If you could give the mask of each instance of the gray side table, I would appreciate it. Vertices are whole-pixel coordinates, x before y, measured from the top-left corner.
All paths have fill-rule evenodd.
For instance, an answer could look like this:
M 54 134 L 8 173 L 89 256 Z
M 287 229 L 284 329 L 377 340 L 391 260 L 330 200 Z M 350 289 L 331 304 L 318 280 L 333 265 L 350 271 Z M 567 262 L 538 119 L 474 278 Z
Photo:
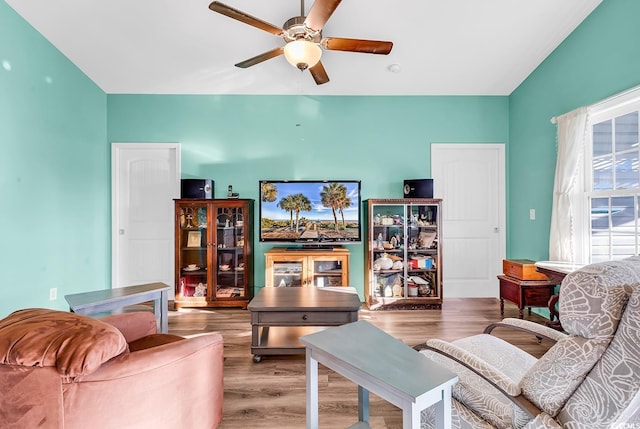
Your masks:
M 451 428 L 451 388 L 458 380 L 457 375 L 431 361 L 405 344 L 365 321 L 358 321 L 304 336 L 299 339 L 306 347 L 306 383 L 307 429 L 318 429 L 318 362 L 358 384 L 359 422 L 350 428 L 369 428 L 369 392 L 373 393 L 403 410 L 403 429 L 420 429 L 420 415 L 422 410 L 432 405 L 436 405 L 436 428 Z
M 159 332 L 164 333 L 168 333 L 168 295 L 171 288 L 169 285 L 162 283 L 150 283 L 147 284 L 102 290 L 80 293 L 65 295 L 65 298 L 69 305 L 71 311 L 78 314 L 87 315 L 120 309 L 126 306 L 151 301 L 154 303 L 154 312 Z

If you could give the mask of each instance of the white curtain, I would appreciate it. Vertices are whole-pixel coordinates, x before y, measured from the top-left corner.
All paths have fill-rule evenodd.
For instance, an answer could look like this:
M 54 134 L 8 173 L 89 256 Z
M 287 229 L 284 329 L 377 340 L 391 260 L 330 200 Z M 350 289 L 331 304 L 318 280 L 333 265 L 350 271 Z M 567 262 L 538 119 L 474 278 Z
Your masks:
M 549 253 L 550 260 L 576 263 L 576 234 L 582 233 L 574 228 L 576 212 L 574 203 L 581 198 L 583 193 L 583 185 L 577 178 L 582 177 L 584 153 L 587 134 L 587 123 L 588 111 L 586 107 L 582 107 L 557 118 L 557 140 L 558 152 L 555 176 L 551 222 Z

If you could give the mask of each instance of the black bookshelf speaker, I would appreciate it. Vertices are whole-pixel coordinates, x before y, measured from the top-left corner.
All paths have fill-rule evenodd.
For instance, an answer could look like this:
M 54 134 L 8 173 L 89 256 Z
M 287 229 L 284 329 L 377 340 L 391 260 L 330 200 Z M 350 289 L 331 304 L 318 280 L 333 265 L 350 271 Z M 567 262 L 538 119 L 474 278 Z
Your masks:
M 433 179 L 405 179 L 404 182 L 404 198 L 433 198 Z
M 186 199 L 192 198 L 203 199 L 212 199 L 214 196 L 214 181 L 210 179 L 181 179 L 181 198 Z

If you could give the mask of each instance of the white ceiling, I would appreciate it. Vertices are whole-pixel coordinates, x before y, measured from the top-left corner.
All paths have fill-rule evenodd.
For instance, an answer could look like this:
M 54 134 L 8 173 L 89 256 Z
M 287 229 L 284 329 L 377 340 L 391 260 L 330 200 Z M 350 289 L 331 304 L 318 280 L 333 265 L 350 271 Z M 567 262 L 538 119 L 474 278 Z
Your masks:
M 324 51 L 322 61 L 331 81 L 318 87 L 308 72 L 299 72 L 281 56 L 246 69 L 235 68 L 234 64 L 284 44 L 281 38 L 208 10 L 209 0 L 5 0 L 22 16 L 107 93 L 168 94 L 295 94 L 318 95 L 509 95 L 603 0 L 407 0 L 403 1 L 345 0 L 340 4 L 323 29 L 324 36 L 394 41 L 393 51 L 387 56 L 333 51 Z M 299 0 L 222 0 L 225 4 L 280 27 L 288 19 L 300 14 Z M 397 63 L 401 70 L 394 74 L 388 68 Z M 313 0 L 307 0 L 306 11 L 310 9 Z

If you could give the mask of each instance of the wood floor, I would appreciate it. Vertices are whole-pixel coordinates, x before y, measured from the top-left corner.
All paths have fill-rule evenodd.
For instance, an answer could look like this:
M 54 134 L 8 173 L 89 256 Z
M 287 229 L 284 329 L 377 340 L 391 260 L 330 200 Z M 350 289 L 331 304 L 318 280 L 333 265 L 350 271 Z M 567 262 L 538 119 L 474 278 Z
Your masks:
M 272 428 L 284 429 L 305 427 L 305 356 L 265 356 L 260 363 L 254 363 L 250 351 L 251 336 L 250 315 L 247 310 L 235 309 L 182 309 L 169 312 L 169 333 L 185 336 L 214 331 L 220 332 L 225 340 L 224 395 L 224 416 L 221 429 Z M 498 299 L 446 299 L 442 310 L 371 311 L 364 309 L 359 312 L 359 320 L 366 320 L 410 346 L 425 342 L 429 338 L 452 340 L 481 332 L 487 324 L 501 320 Z M 321 428 L 345 428 L 357 421 L 357 385 L 319 364 L 319 408 Z M 400 409 L 371 394 L 371 428 L 402 428 L 402 417 Z M 536 356 L 543 354 L 550 344 L 538 344 L 534 338 L 517 333 L 494 332 Z M 505 302 L 505 317 L 517 317 L 517 307 Z M 529 315 L 525 313 L 525 318 L 543 324 L 547 320 L 535 314 Z M 376 350 L 361 350 L 372 359 L 377 359 Z

